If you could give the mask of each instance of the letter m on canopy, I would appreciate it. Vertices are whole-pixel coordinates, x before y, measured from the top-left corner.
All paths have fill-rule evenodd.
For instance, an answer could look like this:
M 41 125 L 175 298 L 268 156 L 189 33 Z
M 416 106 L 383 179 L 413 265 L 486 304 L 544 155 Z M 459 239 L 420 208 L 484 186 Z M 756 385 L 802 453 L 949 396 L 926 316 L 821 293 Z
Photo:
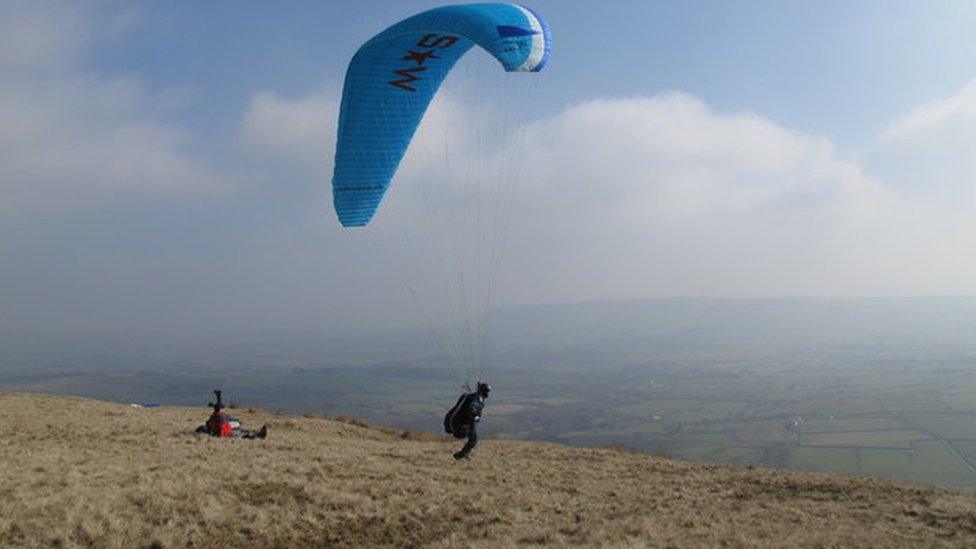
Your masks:
M 416 73 L 426 71 L 426 67 L 412 67 L 398 70 L 394 73 L 403 78 L 398 80 L 390 81 L 389 84 L 393 86 L 397 87 L 406 91 L 415 92 L 416 88 L 410 85 L 412 83 L 421 79 L 413 74 Z

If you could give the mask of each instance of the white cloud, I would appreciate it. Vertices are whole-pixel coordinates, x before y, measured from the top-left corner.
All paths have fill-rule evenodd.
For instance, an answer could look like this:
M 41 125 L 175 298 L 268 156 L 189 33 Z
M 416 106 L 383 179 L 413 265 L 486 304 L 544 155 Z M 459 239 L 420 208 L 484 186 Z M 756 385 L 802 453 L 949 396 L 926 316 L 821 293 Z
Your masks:
M 338 110 L 335 100 L 322 94 L 314 94 L 303 98 L 291 100 L 283 98 L 272 92 L 261 92 L 252 98 L 244 114 L 238 129 L 236 138 L 238 143 L 247 153 L 284 162 L 294 163 L 317 172 L 323 172 L 327 163 L 326 157 L 330 163 L 335 141 L 335 122 Z
M 242 150 L 249 155 L 298 167 L 317 177 L 331 170 L 336 138 L 336 125 L 339 103 L 333 96 L 323 93 L 314 93 L 300 98 L 285 98 L 273 92 L 259 92 L 252 97 L 237 129 L 235 140 Z M 444 138 L 450 123 L 477 114 L 462 107 L 449 91 L 442 91 L 435 98 L 423 119 L 420 129 L 411 144 L 402 167 L 404 175 L 421 171 L 444 157 Z
M 946 127 L 973 127 L 972 120 L 976 115 L 976 80 L 972 80 L 958 92 L 950 97 L 925 104 L 914 109 L 911 113 L 896 120 L 885 129 L 880 136 L 881 144 L 892 144 L 911 139 L 919 140 L 943 132 Z
M 88 30 L 83 13 L 74 4 L 58 4 L 41 0 L 5 0 L 0 6 L 0 69 L 35 70 L 54 70 L 74 61 L 84 48 L 88 37 Z
M 958 235 L 972 225 L 965 216 L 926 208 L 890 192 L 881 181 L 866 174 L 859 163 L 838 156 L 829 140 L 792 131 L 754 114 L 716 113 L 699 99 L 681 92 L 647 97 L 595 100 L 576 105 L 553 117 L 530 123 L 517 149 L 492 156 L 476 148 L 489 136 L 505 136 L 482 122 L 491 118 L 448 95 L 432 107 L 399 171 L 391 191 L 371 228 L 395 242 L 403 230 L 415 243 L 408 253 L 427 254 L 432 260 L 414 278 L 440 277 L 432 265 L 454 262 L 451 240 L 461 240 L 468 268 L 483 252 L 476 223 L 486 196 L 481 190 L 521 169 L 516 186 L 516 207 L 509 224 L 509 297 L 527 301 L 662 295 L 845 295 L 971 292 L 976 266 L 961 253 L 970 239 Z M 333 125 L 326 123 L 320 132 L 302 123 L 311 105 L 335 105 L 321 98 L 287 101 L 268 96 L 253 103 L 243 128 L 257 127 L 255 111 L 267 112 L 261 135 L 272 135 L 297 162 L 331 156 Z M 472 117 L 480 118 L 472 131 L 457 132 Z M 403 276 L 404 267 L 380 271 Z M 445 168 L 445 153 L 454 160 Z
M 526 170 L 517 183 L 517 203 L 509 228 L 508 297 L 524 301 L 643 296 L 704 295 L 730 296 L 963 294 L 976 292 L 976 260 L 971 253 L 976 224 L 966 204 L 909 199 L 866 171 L 861 164 L 838 154 L 828 139 L 792 131 L 758 115 L 715 112 L 699 99 L 681 92 L 647 97 L 595 100 L 576 105 L 553 117 L 531 123 L 515 162 Z M 381 216 L 407 221 L 426 205 L 403 205 L 412 193 L 401 191 L 380 211 Z M 426 174 L 399 175 L 395 188 L 445 181 L 445 177 L 429 169 Z M 461 205 L 461 227 L 478 212 L 454 197 L 454 206 Z M 972 158 L 963 150 L 955 149 L 957 167 Z M 491 181 L 496 171 L 482 178 Z
M 952 207 L 976 208 L 976 80 L 972 80 L 959 91 L 947 98 L 921 105 L 888 126 L 881 134 L 875 147 L 864 156 L 864 162 L 888 184 L 900 193 L 914 200 L 942 203 Z
M 151 116 L 155 99 L 136 79 L 126 76 L 103 78 L 87 72 L 80 57 L 99 30 L 93 15 L 76 8 L 74 4 L 51 4 L 40 2 L 5 3 L 0 23 L 0 120 L 0 191 L 4 198 L 0 214 L 21 216 L 39 209 L 73 207 L 142 195 L 183 196 L 214 192 L 225 184 L 204 160 L 193 155 L 194 142 L 190 133 Z M 119 32 L 119 18 L 110 18 L 108 33 Z
M 512 287 L 528 301 L 534 293 L 552 299 L 674 295 L 785 295 L 871 292 L 866 270 L 857 266 L 861 239 L 879 237 L 879 224 L 895 202 L 878 181 L 864 174 L 859 165 L 838 157 L 827 139 L 788 130 L 756 115 L 716 113 L 695 97 L 681 93 L 664 93 L 653 97 L 592 101 L 575 106 L 553 118 L 531 125 L 523 154 L 529 170 L 519 194 L 519 215 L 512 230 L 525 247 L 515 253 L 535 284 Z
M 559 200 L 567 199 L 581 205 L 589 203 L 601 217 L 640 219 L 702 219 L 722 213 L 754 214 L 766 211 L 802 211 L 848 205 L 851 201 L 871 203 L 883 198 L 879 183 L 863 175 L 857 165 L 838 159 L 827 139 L 797 134 L 755 115 L 713 113 L 701 100 L 686 94 L 670 93 L 648 98 L 594 101 L 575 106 L 553 119 L 536 124 L 530 131 L 525 157 L 532 159 L 533 179 L 543 182 L 547 193 Z
M 371 228 L 388 266 L 362 269 L 385 276 L 412 278 L 407 283 L 431 309 L 450 309 L 447 299 L 459 263 L 470 292 L 479 293 L 485 256 L 492 260 L 492 218 L 498 209 L 495 182 L 514 178 L 515 209 L 506 225 L 508 236 L 505 297 L 512 300 L 529 301 L 665 295 L 769 295 L 885 293 L 877 282 L 878 271 L 890 269 L 899 254 L 882 240 L 899 202 L 855 163 L 839 157 L 827 139 L 791 131 L 757 115 L 716 113 L 699 99 L 681 92 L 647 97 L 595 100 L 573 106 L 553 117 L 529 123 L 517 146 L 493 155 L 477 149 L 492 138 L 504 138 L 507 133 L 478 122 L 465 140 L 444 139 L 472 117 L 471 103 L 456 103 L 439 113 L 437 123 L 424 122 Z M 371 286 L 400 290 L 400 280 L 375 281 Z M 376 254 L 377 247 L 366 247 L 363 255 Z

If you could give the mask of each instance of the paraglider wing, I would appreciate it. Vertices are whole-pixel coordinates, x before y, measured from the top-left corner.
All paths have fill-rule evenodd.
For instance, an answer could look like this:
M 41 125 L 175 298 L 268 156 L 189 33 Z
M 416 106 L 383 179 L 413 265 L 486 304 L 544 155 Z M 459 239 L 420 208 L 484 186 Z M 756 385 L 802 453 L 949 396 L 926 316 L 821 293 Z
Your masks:
M 346 227 L 365 226 L 372 218 L 430 102 L 444 79 L 457 61 L 474 45 L 480 46 L 497 59 L 507 71 L 538 72 L 547 62 L 551 43 L 549 29 L 543 20 L 527 8 L 512 4 L 468 4 L 436 8 L 410 17 L 385 30 L 364 44 L 354 56 L 347 70 L 340 108 L 333 180 L 333 201 L 341 224 Z

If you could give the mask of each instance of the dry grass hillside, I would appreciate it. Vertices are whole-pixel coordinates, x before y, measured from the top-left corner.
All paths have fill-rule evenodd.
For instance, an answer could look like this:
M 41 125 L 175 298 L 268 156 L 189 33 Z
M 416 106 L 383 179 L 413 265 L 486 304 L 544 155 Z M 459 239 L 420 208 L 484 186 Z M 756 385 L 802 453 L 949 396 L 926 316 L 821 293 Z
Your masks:
M 192 431 L 206 417 L 207 409 L 168 408 L 144 409 L 75 398 L 0 393 L 0 546 L 215 547 L 270 546 L 461 546 L 492 547 L 525 544 L 639 546 L 976 546 L 976 496 L 880 480 L 688 463 L 618 451 L 577 449 L 547 444 L 485 440 L 470 462 L 455 463 L 450 454 L 458 445 L 323 419 L 237 410 L 246 427 L 269 423 L 272 435 L 265 441 L 223 440 L 197 437 Z

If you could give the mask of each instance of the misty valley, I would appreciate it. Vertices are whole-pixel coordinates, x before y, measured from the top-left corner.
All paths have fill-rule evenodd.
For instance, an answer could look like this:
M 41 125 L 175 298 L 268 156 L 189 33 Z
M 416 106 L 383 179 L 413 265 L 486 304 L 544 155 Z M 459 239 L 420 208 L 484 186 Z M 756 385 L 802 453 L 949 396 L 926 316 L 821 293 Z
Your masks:
M 976 300 L 965 298 L 878 299 L 846 300 L 639 300 L 504 308 L 492 315 L 491 367 L 486 372 L 496 390 L 485 414 L 484 431 L 489 437 L 549 441 L 589 447 L 616 447 L 678 458 L 895 478 L 964 489 L 976 489 L 976 345 L 966 323 L 976 312 Z M 317 337 L 219 336 L 193 338 L 144 334 L 106 340 L 93 336 L 65 338 L 56 346 L 47 338 L 7 335 L 0 385 L 7 390 L 84 395 L 118 402 L 204 405 L 212 388 L 223 387 L 232 405 L 360 417 L 376 424 L 438 432 L 441 418 L 462 389 L 459 378 L 420 334 L 404 329 L 362 339 Z

